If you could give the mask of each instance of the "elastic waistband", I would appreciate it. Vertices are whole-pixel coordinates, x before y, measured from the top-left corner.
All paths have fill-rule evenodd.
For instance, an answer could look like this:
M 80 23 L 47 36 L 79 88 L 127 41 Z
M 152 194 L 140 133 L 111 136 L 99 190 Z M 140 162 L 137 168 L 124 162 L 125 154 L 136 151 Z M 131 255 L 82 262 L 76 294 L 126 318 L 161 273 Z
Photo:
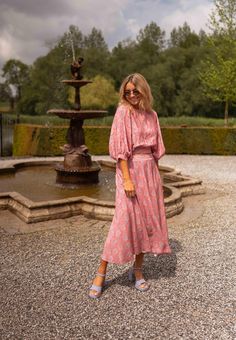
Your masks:
M 151 147 L 141 147 L 143 148 L 139 148 L 135 149 L 132 155 L 132 159 L 135 160 L 148 160 L 153 159 L 153 155 L 151 149 Z
M 133 154 L 132 160 L 134 161 L 139 160 L 143 161 L 148 160 L 153 160 L 154 158 L 153 159 L 153 154 L 135 154 L 134 156 Z
M 151 147 L 140 147 L 136 148 L 133 152 L 133 155 L 141 155 L 146 154 L 144 155 L 148 154 L 152 154 L 152 152 Z

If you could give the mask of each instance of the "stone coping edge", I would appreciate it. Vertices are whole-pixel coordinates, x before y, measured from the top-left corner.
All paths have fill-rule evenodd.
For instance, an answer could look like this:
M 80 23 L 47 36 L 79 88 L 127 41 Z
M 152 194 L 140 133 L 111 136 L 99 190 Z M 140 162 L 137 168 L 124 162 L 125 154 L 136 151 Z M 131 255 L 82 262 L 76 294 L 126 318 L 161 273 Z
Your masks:
M 20 194 L 16 192 L 8 192 L 4 193 L 0 193 L 0 209 L 7 209 L 13 213 L 25 222 L 28 223 L 32 223 L 69 217 L 82 214 L 90 218 L 105 220 L 111 220 L 114 214 L 115 208 L 114 202 L 104 201 L 83 196 L 49 201 L 34 202 Z M 175 188 L 168 186 L 164 187 L 171 191 L 171 196 L 165 199 L 165 205 L 167 218 L 171 217 L 181 212 L 184 208 L 181 192 L 180 192 Z

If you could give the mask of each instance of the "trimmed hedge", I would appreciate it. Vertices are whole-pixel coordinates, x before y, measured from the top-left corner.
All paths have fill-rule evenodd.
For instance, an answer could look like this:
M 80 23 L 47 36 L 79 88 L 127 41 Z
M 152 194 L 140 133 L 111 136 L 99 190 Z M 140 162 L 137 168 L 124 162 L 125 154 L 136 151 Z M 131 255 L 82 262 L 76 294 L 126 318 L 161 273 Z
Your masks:
M 172 127 L 162 128 L 162 132 L 165 146 L 167 153 L 172 154 L 194 154 L 217 155 L 236 155 L 236 128 L 214 127 L 216 128 L 208 127 L 190 127 L 186 128 Z
M 163 127 L 162 132 L 167 154 L 194 154 L 217 155 L 236 155 L 236 128 L 231 128 L 191 127 L 184 128 L 174 127 Z M 62 155 L 60 147 L 66 143 L 66 134 L 68 127 L 47 127 L 36 125 L 20 124 L 15 126 L 14 135 L 13 152 L 13 156 L 53 156 Z M 91 126 L 84 127 L 86 143 L 89 149 L 91 154 L 97 155 L 108 154 L 108 144 L 110 132 L 110 127 L 96 127 Z
M 62 155 L 62 152 L 59 146 L 63 146 L 66 142 L 66 135 L 68 128 L 67 126 L 53 127 L 46 127 L 37 125 L 19 124 L 15 126 L 14 132 L 13 151 L 13 156 L 57 156 Z M 84 127 L 85 136 L 86 144 L 90 152 L 95 155 L 108 154 L 108 144 L 110 132 L 110 127 Z
M 62 152 L 59 147 L 65 144 L 66 133 L 68 128 L 66 127 L 58 127 L 50 128 L 37 125 L 19 124 L 15 126 L 14 130 L 13 149 L 13 156 L 51 156 L 62 155 Z

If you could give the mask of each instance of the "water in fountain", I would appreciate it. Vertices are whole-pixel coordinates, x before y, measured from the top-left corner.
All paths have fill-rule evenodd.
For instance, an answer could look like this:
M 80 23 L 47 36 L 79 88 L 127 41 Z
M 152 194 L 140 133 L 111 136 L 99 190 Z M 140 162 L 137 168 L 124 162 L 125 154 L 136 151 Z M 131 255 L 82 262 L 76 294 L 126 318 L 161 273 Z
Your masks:
M 114 170 L 103 167 L 99 175 L 99 183 L 83 184 L 78 185 L 71 183 L 55 183 L 55 171 L 51 165 L 44 165 L 40 166 L 35 166 L 23 167 L 22 169 L 18 169 L 16 173 L 1 174 L 0 179 L 0 193 L 9 192 L 19 192 L 24 196 L 36 202 L 60 199 L 73 197 L 86 196 L 101 200 L 114 201 L 115 197 L 115 174 Z

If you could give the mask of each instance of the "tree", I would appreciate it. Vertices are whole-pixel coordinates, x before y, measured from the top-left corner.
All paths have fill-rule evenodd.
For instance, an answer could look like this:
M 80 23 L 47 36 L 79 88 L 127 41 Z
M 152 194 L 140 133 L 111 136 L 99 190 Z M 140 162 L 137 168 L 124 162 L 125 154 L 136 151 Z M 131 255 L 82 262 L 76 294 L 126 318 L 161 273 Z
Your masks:
M 9 99 L 11 103 L 12 109 L 14 109 L 14 104 L 21 99 L 22 92 L 22 88 L 29 80 L 29 75 L 30 67 L 19 60 L 13 59 L 9 59 L 4 65 L 2 69 L 3 73 L 2 75 L 5 79 L 4 85 L 5 89 L 8 94 Z M 18 112 L 17 121 L 19 121 L 19 114 Z
M 127 75 L 135 72 L 144 73 L 146 68 L 157 63 L 159 57 L 161 53 L 164 48 L 165 39 L 165 33 L 156 23 L 152 22 L 140 30 L 135 40 L 130 39 L 126 39 L 118 43 L 113 49 L 110 56 L 109 61 L 109 65 L 108 70 L 109 74 L 115 81 L 115 85 L 116 89 L 118 89 L 122 80 Z
M 229 108 L 231 104 L 236 102 L 236 0 L 214 0 L 215 7 L 210 16 L 209 23 L 209 27 L 212 32 L 208 39 L 208 44 L 212 52 L 202 64 L 202 68 L 199 74 L 203 86 L 203 90 L 206 96 L 217 102 L 224 102 L 225 104 L 224 117 L 226 126 L 228 123 L 228 118 Z
M 80 55 L 82 50 L 84 37 L 78 27 L 71 25 L 69 29 L 50 46 L 50 49 L 47 55 L 36 59 L 31 68 L 30 77 L 30 83 L 23 88 L 22 94 L 22 98 L 19 102 L 17 107 L 22 113 L 30 115 L 44 115 L 49 108 L 69 107 L 67 90 L 68 90 L 66 86 L 60 83 L 63 79 L 70 78 L 70 65 L 72 62 L 74 53 L 76 58 Z
M 169 44 L 170 47 L 177 47 L 188 48 L 194 45 L 200 45 L 200 38 L 196 33 L 192 31 L 189 25 L 188 25 L 186 21 L 182 27 L 179 26 L 178 29 L 174 28 L 171 33 Z
M 82 56 L 85 60 L 84 74 L 88 77 L 93 77 L 98 74 L 107 75 L 107 70 L 108 60 L 110 56 L 109 50 L 101 31 L 94 28 L 89 32 L 91 33 L 84 37 Z
M 80 91 L 81 93 L 81 103 L 83 108 L 90 109 L 102 109 L 106 110 L 109 109 L 113 109 L 117 104 L 119 99 L 118 94 L 115 90 L 113 82 L 98 74 L 93 80 L 92 84 L 88 84 L 86 87 L 82 87 Z M 69 91 L 69 101 L 72 105 L 74 102 L 74 93 L 75 93 L 74 89 L 70 88 Z
M 15 100 L 14 93 L 12 90 L 12 88 L 10 86 L 3 83 L 0 83 L 0 100 L 5 102 L 9 102 L 10 109 L 13 110 L 14 110 L 14 104 Z
M 212 101 L 206 98 L 200 89 L 200 81 L 198 75 L 199 62 L 206 52 L 205 46 L 198 46 L 193 46 L 186 48 L 175 47 L 167 49 L 161 53 L 159 60 L 155 65 L 151 65 L 143 70 L 144 75 L 150 84 L 154 98 L 154 107 L 158 112 L 160 116 L 204 115 L 208 115 L 215 112 Z
M 232 59 L 226 60 L 219 54 L 217 54 L 215 63 L 208 61 L 205 62 L 205 68 L 200 74 L 200 79 L 201 79 L 205 95 L 211 99 L 216 102 L 224 102 L 225 104 L 224 117 L 225 121 L 225 125 L 228 125 L 228 116 L 229 108 L 230 104 L 236 102 L 236 62 Z
M 65 32 L 62 37 L 59 38 L 54 47 L 49 50 L 56 49 L 58 50 L 58 53 L 60 50 L 61 55 L 64 55 L 64 62 L 66 63 L 70 63 L 79 57 L 83 48 L 84 44 L 84 37 L 82 33 L 77 26 L 73 25 L 70 25 L 68 31 Z
M 64 55 L 61 50 L 57 45 L 54 49 L 49 52 L 46 56 L 36 59 L 31 68 L 29 84 L 25 85 L 22 91 L 22 97 L 18 104 L 17 108 L 23 113 L 33 115 L 37 114 L 41 115 L 46 114 L 48 109 L 53 108 L 66 107 L 67 99 L 67 90 L 66 86 L 60 83 L 60 81 L 67 78 L 69 74 L 69 66 L 64 61 Z
M 156 23 L 152 21 L 151 23 L 145 26 L 145 28 L 140 30 L 137 36 L 137 40 L 139 44 L 147 42 L 152 44 L 156 48 L 156 52 L 160 51 L 164 48 L 165 38 L 165 32 L 161 30 L 161 29 Z
M 216 37 L 221 36 L 225 38 L 235 39 L 236 37 L 236 4 L 235 0 L 214 0 L 215 8 L 210 15 L 209 26 L 210 29 L 212 30 Z
M 78 27 L 74 26 L 70 26 L 68 31 L 63 34 L 49 51 L 47 55 L 37 59 L 32 66 L 30 74 L 30 84 L 24 87 L 22 98 L 19 103 L 18 108 L 26 114 L 45 114 L 51 108 L 58 108 L 60 107 L 67 108 L 71 107 L 68 101 L 68 87 L 60 82 L 62 79 L 71 79 L 70 66 L 74 58 L 84 57 L 83 72 L 84 78 L 91 78 L 98 74 L 106 75 L 107 61 L 109 54 L 108 48 L 102 35 L 101 31 L 94 29 L 86 36 L 82 34 Z
M 108 62 L 108 71 L 111 78 L 114 79 L 115 83 L 115 88 L 118 90 L 120 86 L 122 81 L 127 75 L 132 73 L 137 72 L 138 68 L 137 67 L 137 60 L 136 53 L 137 51 L 136 46 L 136 42 L 130 39 L 126 39 L 126 40 L 119 42 L 113 49 L 111 53 L 111 55 Z
M 137 38 L 137 53 L 138 51 L 136 58 L 138 58 L 139 62 L 138 68 L 142 68 L 146 66 L 146 65 L 150 65 L 155 63 L 158 59 L 158 57 L 160 53 L 164 48 L 165 42 L 165 31 L 162 31 L 160 27 L 154 22 L 151 22 L 151 23 L 145 26 L 144 29 L 141 29 L 138 34 L 136 40 Z

